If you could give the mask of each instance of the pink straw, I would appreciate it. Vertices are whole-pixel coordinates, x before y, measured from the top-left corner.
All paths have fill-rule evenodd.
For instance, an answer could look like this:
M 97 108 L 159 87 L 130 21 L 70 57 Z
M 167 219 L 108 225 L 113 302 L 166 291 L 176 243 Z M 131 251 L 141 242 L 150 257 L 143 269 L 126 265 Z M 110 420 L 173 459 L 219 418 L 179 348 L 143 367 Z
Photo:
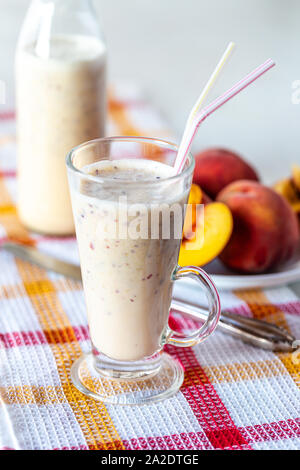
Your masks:
M 181 172 L 185 164 L 189 149 L 199 127 L 203 121 L 226 103 L 256 80 L 273 67 L 275 66 L 275 62 L 271 59 L 268 59 L 265 63 L 261 65 L 252 72 L 250 73 L 236 84 L 222 95 L 216 99 L 210 104 L 205 107 L 197 114 L 184 138 L 180 144 L 174 167 L 177 174 Z

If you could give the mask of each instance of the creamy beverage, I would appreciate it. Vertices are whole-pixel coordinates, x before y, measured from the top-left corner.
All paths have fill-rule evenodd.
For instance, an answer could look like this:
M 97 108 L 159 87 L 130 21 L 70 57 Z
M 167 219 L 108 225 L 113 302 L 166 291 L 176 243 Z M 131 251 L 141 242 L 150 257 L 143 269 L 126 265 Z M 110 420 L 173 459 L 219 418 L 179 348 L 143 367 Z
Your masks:
M 18 209 L 21 220 L 28 228 L 44 233 L 60 235 L 74 233 L 74 227 L 65 166 L 65 156 L 70 149 L 82 142 L 104 136 L 105 131 L 106 97 L 105 85 L 106 69 L 106 52 L 104 44 L 99 40 L 90 36 L 56 35 L 45 46 L 41 40 L 18 51 L 16 59 L 18 126 L 17 130 L 18 144 Z
M 164 184 L 160 189 L 159 182 L 174 175 L 173 167 L 155 161 L 139 159 L 125 159 L 99 162 L 84 167 L 81 171 L 94 176 L 98 181 L 95 185 L 89 180 L 81 181 L 80 187 L 72 195 L 73 209 L 76 228 L 91 337 L 94 347 L 110 358 L 123 361 L 134 361 L 150 356 L 160 349 L 168 318 L 172 289 L 171 275 L 177 264 L 184 209 L 189 189 L 185 189 L 179 184 L 168 187 Z M 160 213 L 165 215 L 171 235 L 164 240 L 162 228 L 163 219 L 155 217 Z M 169 210 L 169 205 L 176 205 L 181 216 L 177 218 Z M 152 206 L 157 199 L 158 204 L 166 203 L 166 207 Z M 131 212 L 132 204 L 139 204 Z M 158 222 L 158 232 L 153 226 Z M 127 203 L 121 198 L 126 196 Z
M 81 264 L 81 268 L 90 334 L 93 346 L 90 352 L 85 352 L 71 365 L 70 376 L 73 384 L 83 394 L 109 404 L 135 405 L 155 402 L 171 396 L 180 388 L 184 378 L 184 370 L 180 362 L 165 350 L 164 345 L 191 347 L 207 338 L 216 328 L 220 314 L 220 303 L 217 290 L 207 274 L 197 266 L 177 266 L 182 233 L 185 210 L 192 183 L 194 164 L 194 158 L 189 153 L 182 172 L 178 174 L 173 166 L 179 149 L 174 144 L 153 138 L 120 136 L 86 142 L 69 152 L 66 163 Z M 175 282 L 187 278 L 192 279 L 199 288 L 204 290 L 208 301 L 208 314 L 206 322 L 192 331 L 177 333 L 168 325 L 170 304 L 172 299 L 172 287 Z

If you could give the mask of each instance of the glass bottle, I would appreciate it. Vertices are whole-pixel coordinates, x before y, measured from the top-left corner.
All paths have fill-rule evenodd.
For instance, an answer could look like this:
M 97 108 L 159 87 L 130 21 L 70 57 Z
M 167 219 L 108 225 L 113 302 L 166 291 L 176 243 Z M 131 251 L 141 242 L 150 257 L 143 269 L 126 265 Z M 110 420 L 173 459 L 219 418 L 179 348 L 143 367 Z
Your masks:
M 16 85 L 18 164 L 18 212 L 23 225 L 34 231 L 51 235 L 66 235 L 74 233 L 74 227 L 65 166 L 65 158 L 68 151 L 83 142 L 104 136 L 106 115 L 106 47 L 101 28 L 95 14 L 90 0 L 32 0 L 21 31 L 16 53 Z

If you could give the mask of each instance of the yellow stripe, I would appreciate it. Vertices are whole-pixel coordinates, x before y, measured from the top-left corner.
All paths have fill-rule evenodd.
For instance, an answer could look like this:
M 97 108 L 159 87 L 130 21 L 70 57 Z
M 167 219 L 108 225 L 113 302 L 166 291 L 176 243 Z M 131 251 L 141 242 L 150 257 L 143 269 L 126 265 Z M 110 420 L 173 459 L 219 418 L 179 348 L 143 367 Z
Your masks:
M 285 367 L 289 374 L 292 379 L 297 386 L 299 389 L 300 387 L 300 364 L 294 364 L 292 359 L 293 359 L 292 353 L 278 353 L 277 355 L 280 360 Z
M 8 404 L 17 404 L 26 405 L 31 404 L 44 405 L 64 403 L 67 403 L 67 399 L 64 395 L 62 387 L 43 387 L 31 386 L 23 385 L 25 386 L 9 387 L 5 388 L 0 386 L 0 395 L 4 402 Z
M 32 290 L 32 286 L 27 285 L 25 290 L 24 284 L 17 284 L 13 285 L 6 285 L 0 286 L 0 299 L 9 299 L 16 298 L 22 296 L 27 295 L 26 289 Z M 73 281 L 68 279 L 60 279 L 52 282 L 52 286 L 54 287 L 55 292 L 61 292 L 78 291 L 82 290 L 82 286 L 81 282 L 77 281 Z
M 12 205 L 0 205 L 0 216 L 7 215 L 16 215 L 16 207 Z

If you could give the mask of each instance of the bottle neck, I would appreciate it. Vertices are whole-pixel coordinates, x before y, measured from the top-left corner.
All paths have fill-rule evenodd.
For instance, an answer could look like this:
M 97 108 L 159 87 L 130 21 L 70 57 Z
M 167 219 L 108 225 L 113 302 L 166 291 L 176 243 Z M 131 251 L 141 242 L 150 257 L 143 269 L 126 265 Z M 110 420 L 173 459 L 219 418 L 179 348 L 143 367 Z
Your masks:
M 30 7 L 25 18 L 19 38 L 18 44 L 18 48 L 24 48 L 31 44 L 36 44 L 35 48 L 38 55 L 47 58 L 50 54 L 51 38 L 60 35 L 72 35 L 93 37 L 101 41 L 105 46 L 105 41 L 102 30 L 102 26 L 94 10 L 92 0 L 32 0 Z
M 79 9 L 91 9 L 92 7 L 92 0 L 33 0 L 32 3 L 52 4 L 55 6 L 57 5 L 62 6 L 69 7 L 76 10 Z

